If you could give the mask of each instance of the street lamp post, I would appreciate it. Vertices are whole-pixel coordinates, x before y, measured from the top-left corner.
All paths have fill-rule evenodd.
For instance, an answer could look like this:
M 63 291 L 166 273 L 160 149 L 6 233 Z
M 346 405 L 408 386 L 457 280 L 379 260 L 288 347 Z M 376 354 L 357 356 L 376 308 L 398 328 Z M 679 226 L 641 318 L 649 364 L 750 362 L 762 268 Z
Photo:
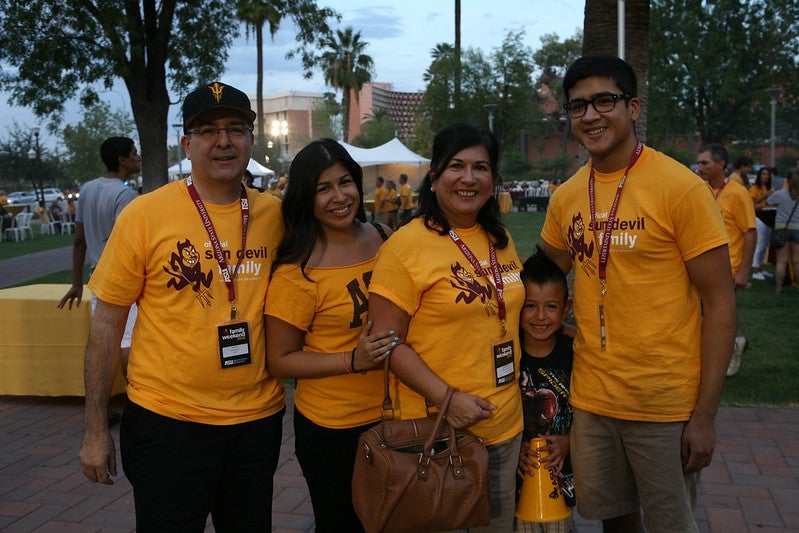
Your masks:
M 271 128 L 270 133 L 273 138 L 283 137 L 282 142 L 283 140 L 279 158 L 281 162 L 281 170 L 285 170 L 285 162 L 287 158 L 289 148 L 288 143 L 289 126 L 287 120 L 276 120 L 271 123 Z
M 489 129 L 493 134 L 493 128 L 494 112 L 498 104 L 493 103 L 492 103 L 482 105 L 487 110 L 488 114 Z
M 776 112 L 777 96 L 781 91 L 781 89 L 774 87 L 772 87 L 765 90 L 770 96 L 771 113 L 770 132 L 770 165 L 772 168 L 776 166 L 775 156 L 776 140 Z
M 39 127 L 33 127 L 32 132 L 34 136 L 34 147 L 29 150 L 27 156 L 34 161 L 34 175 L 39 179 L 41 178 L 40 173 L 40 145 L 39 141 L 40 129 Z M 33 181 L 37 196 L 37 200 L 44 202 L 43 189 L 35 178 Z
M 181 149 L 181 145 L 180 141 L 182 132 L 183 125 L 179 123 L 173 124 L 172 125 L 176 130 L 177 145 L 176 150 L 177 148 L 178 167 L 179 173 L 179 179 L 183 179 L 182 170 L 182 162 Z

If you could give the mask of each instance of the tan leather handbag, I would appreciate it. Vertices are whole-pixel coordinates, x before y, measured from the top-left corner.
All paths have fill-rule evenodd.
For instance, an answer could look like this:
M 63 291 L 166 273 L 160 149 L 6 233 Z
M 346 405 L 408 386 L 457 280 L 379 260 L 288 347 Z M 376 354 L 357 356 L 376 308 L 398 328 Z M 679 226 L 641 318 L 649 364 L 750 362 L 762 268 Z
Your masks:
M 481 440 L 464 430 L 456 430 L 444 420 L 454 389 L 449 387 L 439 413 L 421 419 L 395 420 L 388 385 L 388 359 L 385 368 L 385 398 L 383 406 L 383 421 L 360 436 L 352 482 L 354 507 L 367 533 L 386 532 L 426 532 L 459 529 L 487 525 L 491 520 L 488 477 L 488 453 Z

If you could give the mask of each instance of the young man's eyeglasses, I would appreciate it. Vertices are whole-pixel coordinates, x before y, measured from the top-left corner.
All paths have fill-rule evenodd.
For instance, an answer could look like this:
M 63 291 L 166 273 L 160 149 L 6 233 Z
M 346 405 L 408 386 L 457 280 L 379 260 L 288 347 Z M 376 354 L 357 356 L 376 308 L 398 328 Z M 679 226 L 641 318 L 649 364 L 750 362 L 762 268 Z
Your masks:
M 563 108 L 567 113 L 570 118 L 580 118 L 587 112 L 588 106 L 590 103 L 598 113 L 606 113 L 613 110 L 618 100 L 623 100 L 626 102 L 634 97 L 625 94 L 603 93 L 595 94 L 592 99 L 585 99 L 577 98 L 570 101 L 563 105 Z
M 208 126 L 189 130 L 185 133 L 198 136 L 204 140 L 210 140 L 216 138 L 221 131 L 225 131 L 230 138 L 240 138 L 251 133 L 253 131 L 251 127 L 244 125 L 234 125 L 227 127 L 219 128 Z

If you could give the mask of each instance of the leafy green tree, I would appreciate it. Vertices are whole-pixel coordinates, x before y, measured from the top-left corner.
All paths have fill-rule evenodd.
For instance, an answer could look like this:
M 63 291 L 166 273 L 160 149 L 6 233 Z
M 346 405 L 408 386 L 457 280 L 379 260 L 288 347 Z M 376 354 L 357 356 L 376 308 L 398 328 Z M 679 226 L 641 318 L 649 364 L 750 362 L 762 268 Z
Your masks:
M 507 145 L 518 140 L 515 151 L 526 156 L 523 138 L 530 130 L 531 125 L 540 122 L 543 115 L 536 98 L 536 88 L 533 83 L 534 64 L 531 59 L 533 54 L 529 47 L 519 45 L 524 40 L 524 30 L 519 31 L 509 31 L 503 40 L 502 45 L 493 52 L 492 56 L 497 104 L 497 120 L 495 121 L 494 132 L 499 142 L 501 154 L 505 152 Z
M 562 101 L 562 81 L 568 66 L 581 56 L 583 39 L 582 32 L 578 30 L 575 35 L 561 41 L 557 34 L 545 34 L 540 39 L 542 47 L 533 53 L 533 61 L 537 70 L 536 86 L 540 87 L 543 85 L 548 86 L 555 97 Z
M 64 174 L 60 164 L 61 158 L 57 152 L 52 152 L 48 147 L 48 143 L 40 141 L 38 145 L 38 162 L 35 157 L 36 149 L 36 140 L 32 128 L 22 126 L 14 121 L 12 126 L 7 129 L 7 138 L 0 139 L 0 182 L 3 188 L 27 188 L 25 184 L 29 183 L 32 189 L 40 193 L 45 186 L 64 186 Z
M 62 135 L 65 148 L 64 161 L 64 172 L 71 183 L 81 183 L 107 173 L 99 154 L 100 146 L 105 139 L 111 136 L 119 136 L 134 137 L 135 125 L 127 111 L 112 111 L 108 103 L 100 102 L 83 109 L 81 121 L 75 125 L 68 125 L 64 127 Z
M 100 0 L 0 0 L 0 64 L 9 69 L 0 72 L 0 88 L 11 92 L 11 103 L 31 108 L 37 115 L 59 120 L 65 102 L 77 95 L 84 106 L 98 101 L 97 86 L 111 87 L 115 79 L 121 78 L 128 91 L 142 151 L 144 190 L 152 190 L 167 181 L 167 152 L 168 114 L 171 103 L 168 89 L 183 95 L 202 81 L 212 80 L 221 74 L 229 46 L 239 29 L 237 20 L 229 15 L 231 8 L 227 3 L 214 0 L 145 0 L 123 3 Z M 314 55 L 306 49 L 302 55 L 306 69 L 313 63 Z M 300 27 L 302 35 L 312 34 L 316 28 Z M 275 5 L 287 8 L 288 2 Z
M 372 115 L 367 115 L 367 121 L 361 125 L 361 132 L 352 139 L 351 144 L 364 148 L 374 148 L 392 140 L 396 135 L 397 128 L 395 124 L 389 119 L 387 110 L 383 109 L 372 109 Z
M 257 135 L 254 157 L 261 162 L 267 150 L 266 143 L 267 138 L 265 129 L 263 96 L 264 86 L 264 47 L 263 30 L 266 25 L 273 40 L 283 20 L 288 17 L 292 19 L 299 31 L 295 38 L 302 45 L 318 42 L 322 37 L 331 35 L 327 20 L 331 18 L 339 19 L 339 15 L 330 8 L 317 8 L 315 0 L 236 0 L 236 17 L 245 23 L 248 37 L 251 31 L 255 34 L 257 55 L 257 85 L 256 89 Z M 307 64 L 312 64 L 313 60 L 307 49 L 301 48 L 304 54 L 303 61 Z
M 322 46 L 326 49 L 318 58 L 323 72 L 325 83 L 334 89 L 342 91 L 343 131 L 343 137 L 345 141 L 349 140 L 349 123 L 351 94 L 353 91 L 357 102 L 358 94 L 363 85 L 371 81 L 373 66 L 373 59 L 368 55 L 363 53 L 369 43 L 361 40 L 361 34 L 349 27 L 344 30 L 337 30 L 334 36 L 323 39 Z
M 799 35 L 795 29 L 799 14 L 799 0 L 770 1 L 766 0 L 697 2 L 690 0 L 652 0 L 652 25 L 660 34 L 650 42 L 650 110 L 652 138 L 666 144 L 679 135 L 698 136 L 701 142 L 749 142 L 760 144 L 770 137 L 770 96 L 765 90 L 774 87 L 782 90 L 778 98 L 780 113 L 786 124 L 794 123 L 799 117 L 795 95 L 799 93 Z
M 167 122 L 170 100 L 167 88 L 168 79 L 178 92 L 183 92 L 200 80 L 212 79 L 220 74 L 227 55 L 226 51 L 238 28 L 226 5 L 210 0 L 179 1 L 175 0 L 144 0 L 123 5 L 96 0 L 0 0 L 0 60 L 16 69 L 16 73 L 4 72 L 2 87 L 12 92 L 12 102 L 29 107 L 39 116 L 61 116 L 64 102 L 78 95 L 83 106 L 98 101 L 96 83 L 110 89 L 115 78 L 122 78 L 129 93 L 133 113 L 142 145 L 144 188 L 149 191 L 166 181 Z

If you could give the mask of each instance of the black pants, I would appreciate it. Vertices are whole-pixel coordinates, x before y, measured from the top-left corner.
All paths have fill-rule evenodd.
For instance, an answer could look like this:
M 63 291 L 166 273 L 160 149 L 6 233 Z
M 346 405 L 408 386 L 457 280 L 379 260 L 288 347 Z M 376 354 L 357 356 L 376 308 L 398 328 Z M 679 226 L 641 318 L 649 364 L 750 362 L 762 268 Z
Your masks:
M 120 429 L 120 443 L 123 469 L 133 488 L 138 533 L 174 531 L 203 533 L 210 512 L 216 532 L 271 532 L 271 514 L 274 473 L 277 467 L 282 436 L 282 418 L 285 410 L 263 419 L 234 425 L 217 426 L 181 421 L 159 415 L 129 401 L 124 411 Z
M 295 409 L 294 419 L 296 455 L 308 485 L 318 533 L 363 532 L 363 528 L 352 506 L 351 483 L 359 435 L 376 424 L 343 429 L 329 429 L 315 424 Z

